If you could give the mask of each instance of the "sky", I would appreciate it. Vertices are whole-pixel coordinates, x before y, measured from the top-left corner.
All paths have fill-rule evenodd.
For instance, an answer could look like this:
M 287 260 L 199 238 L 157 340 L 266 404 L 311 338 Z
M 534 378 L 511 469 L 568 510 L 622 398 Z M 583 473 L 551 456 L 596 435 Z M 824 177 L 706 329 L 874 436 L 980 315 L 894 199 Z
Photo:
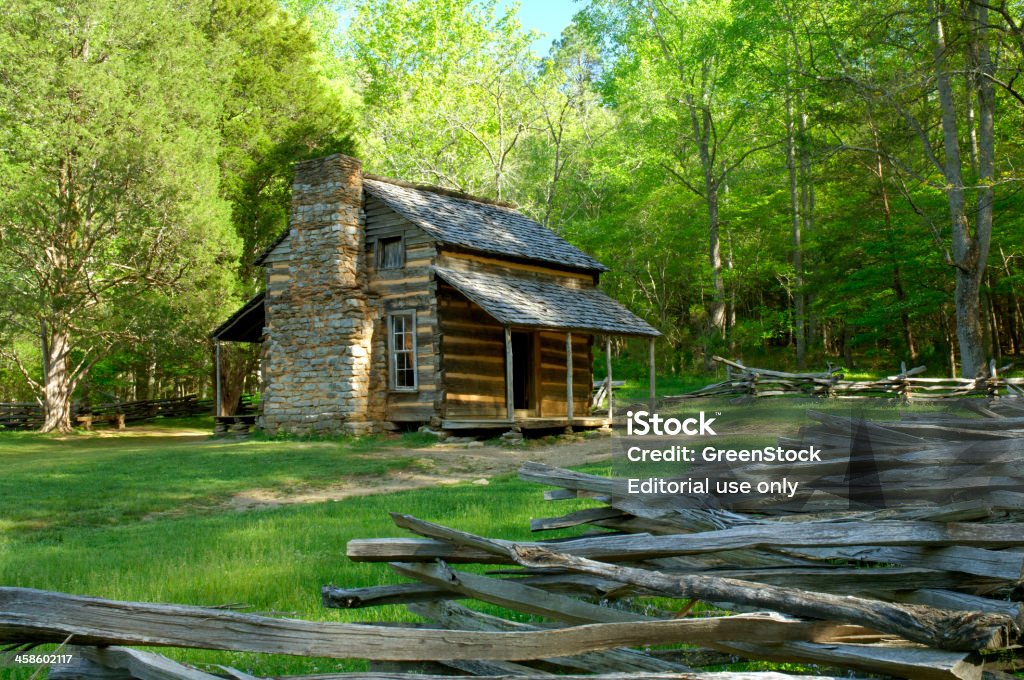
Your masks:
M 536 30 L 545 34 L 533 44 L 534 52 L 540 56 L 546 56 L 553 40 L 559 38 L 562 31 L 569 23 L 573 15 L 583 8 L 583 4 L 574 0 L 519 0 L 520 7 L 518 15 L 524 28 Z M 498 5 L 499 12 L 513 4 L 514 0 L 499 0 Z

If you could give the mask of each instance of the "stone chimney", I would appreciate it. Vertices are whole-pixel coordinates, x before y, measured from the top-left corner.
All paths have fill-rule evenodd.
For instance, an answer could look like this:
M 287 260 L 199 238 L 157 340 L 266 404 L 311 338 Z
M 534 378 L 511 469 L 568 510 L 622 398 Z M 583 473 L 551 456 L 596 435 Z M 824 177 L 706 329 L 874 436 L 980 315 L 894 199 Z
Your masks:
M 376 424 L 367 421 L 375 308 L 366 294 L 362 173 L 360 160 L 338 154 L 295 164 L 289 236 L 265 258 L 267 282 L 266 326 L 262 368 L 264 384 L 261 425 L 271 434 L 281 431 L 298 434 L 337 432 L 360 434 L 373 430 Z

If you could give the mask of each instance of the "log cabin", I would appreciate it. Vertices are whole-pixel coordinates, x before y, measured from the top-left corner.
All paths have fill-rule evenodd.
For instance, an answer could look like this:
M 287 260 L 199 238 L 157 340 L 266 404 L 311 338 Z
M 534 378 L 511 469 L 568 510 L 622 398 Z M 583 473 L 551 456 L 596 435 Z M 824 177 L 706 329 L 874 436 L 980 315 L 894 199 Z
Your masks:
M 262 394 L 258 423 L 267 433 L 341 432 L 359 434 L 426 424 L 447 430 L 511 430 L 607 426 L 609 415 L 591 415 L 594 338 L 641 336 L 653 340 L 659 332 L 596 287 L 606 266 L 509 206 L 432 187 L 424 187 L 362 173 L 360 161 L 340 154 L 296 164 L 289 226 L 256 260 L 265 268 L 266 288 L 211 333 L 219 352 L 220 342 L 260 342 Z

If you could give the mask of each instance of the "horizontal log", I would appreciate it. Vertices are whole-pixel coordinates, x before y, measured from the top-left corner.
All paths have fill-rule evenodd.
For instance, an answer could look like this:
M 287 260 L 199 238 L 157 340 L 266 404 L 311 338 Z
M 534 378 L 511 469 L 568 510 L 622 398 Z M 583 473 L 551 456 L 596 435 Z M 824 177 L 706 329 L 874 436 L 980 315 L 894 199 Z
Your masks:
M 137 680 L 222 680 L 218 677 L 172 660 L 163 655 L 120 647 L 76 647 L 75 650 L 91 662 L 106 668 L 124 671 Z
M 429 585 L 445 587 L 469 597 L 524 613 L 546 617 L 550 619 L 567 623 L 598 623 L 640 621 L 651 620 L 649 617 L 623 609 L 604 607 L 565 596 L 552 593 L 521 583 L 500 580 L 453 570 L 444 564 L 391 563 L 391 567 L 401 575 L 418 580 Z
M 722 363 L 734 369 L 744 372 L 754 373 L 779 377 L 796 378 L 828 378 L 840 369 L 835 369 L 829 372 L 813 373 L 789 373 L 749 367 L 744 366 L 740 363 L 716 355 L 711 358 L 717 362 Z
M 1024 546 L 1024 522 L 989 525 L 974 523 L 937 524 L 929 522 L 895 521 L 851 522 L 774 522 L 689 534 L 655 536 L 639 534 L 587 537 L 560 541 L 556 548 L 561 552 L 587 558 L 609 561 L 635 561 L 680 555 L 691 555 L 750 548 L 870 546 L 929 547 L 953 546 L 990 548 Z M 381 561 L 385 555 L 392 554 L 390 561 L 422 561 L 437 558 L 449 559 L 442 552 L 454 556 L 458 551 L 449 546 L 445 548 L 428 542 L 396 544 L 394 546 L 416 551 L 405 560 L 387 547 L 388 538 L 349 542 L 349 557 L 365 561 Z M 467 534 L 408 516 L 393 514 L 397 523 L 422 535 L 450 540 Z M 460 543 L 489 553 L 500 561 L 512 545 L 509 541 L 482 539 L 474 544 L 464 541 Z M 371 540 L 378 551 L 375 557 L 363 549 Z M 544 545 L 522 543 L 539 547 Z
M 129 672 L 122 669 L 111 669 L 91 661 L 80 655 L 76 655 L 70 663 L 51 666 L 47 677 L 50 680 L 138 680 Z
M 598 507 L 581 510 L 558 517 L 531 519 L 531 531 L 535 532 L 566 528 L 609 519 L 629 517 L 622 511 L 614 508 L 604 507 Z
M 0 587 L 0 642 L 61 643 L 71 635 L 80 644 L 103 646 L 114 645 L 165 646 L 306 656 L 379 660 L 530 660 L 627 646 L 705 642 L 735 639 L 756 639 L 766 641 L 811 640 L 830 635 L 835 627 L 827 623 L 802 621 L 771 615 L 743 615 L 711 618 L 595 624 L 549 631 L 495 632 L 450 631 L 281 619 L 199 607 L 106 600 L 31 589 Z
M 1023 603 L 994 599 L 945 589 L 921 588 L 921 589 L 897 593 L 895 599 L 901 602 L 926 605 L 930 607 L 952 610 L 976 611 L 1003 614 L 1017 621 L 1024 621 L 1024 607 Z
M 1014 643 L 1021 636 L 1017 624 L 1007 616 L 974 612 L 954 612 L 917 605 L 899 605 L 850 596 L 840 596 L 702 575 L 670 575 L 647 570 L 607 564 L 541 548 L 517 546 L 512 550 L 516 561 L 524 566 L 566 568 L 659 591 L 673 597 L 735 603 L 773 610 L 796 616 L 851 623 L 900 636 L 912 641 L 945 650 L 964 651 L 1001 648 Z
M 556 680 L 840 680 L 832 676 L 808 675 L 803 674 L 795 675 L 772 671 L 726 671 L 722 672 L 641 673 L 610 673 L 579 675 L 559 674 Z M 343 673 L 308 676 L 295 676 L 283 677 L 278 680 L 410 680 L 410 675 L 401 673 Z M 413 680 L 453 680 L 451 675 L 438 675 L 416 674 Z M 512 675 L 493 675 L 489 676 L 475 676 L 480 680 L 518 680 L 520 676 Z M 859 680 L 854 676 L 843 676 L 843 680 Z
M 708 575 L 837 594 L 857 594 L 875 597 L 882 595 L 889 596 L 898 591 L 912 591 L 923 588 L 990 587 L 1000 585 L 1000 580 L 973 578 L 960 573 L 918 568 L 848 568 L 823 565 L 817 568 L 788 567 L 753 569 L 718 569 L 700 573 Z M 919 602 L 936 606 L 932 603 Z
M 591 673 L 624 672 L 674 672 L 690 670 L 679 664 L 654 658 L 643 652 L 630 649 L 612 649 L 571 656 L 552 657 L 542 660 L 547 664 L 556 665 L 560 670 L 581 671 Z M 542 630 L 538 625 L 511 621 L 495 616 L 485 614 L 451 603 L 412 604 L 408 609 L 413 613 L 435 622 L 446 629 L 488 631 L 507 631 Z
M 464 596 L 448 589 L 421 583 L 401 583 L 403 584 L 354 588 L 341 588 L 328 585 L 321 588 L 322 605 L 328 608 L 351 609 L 385 605 L 435 601 L 439 599 L 459 598 Z
M 717 649 L 747 657 L 783 663 L 806 663 L 845 667 L 877 674 L 920 680 L 983 680 L 983 667 L 981 663 L 975 664 L 966 654 L 916 647 L 893 647 L 877 645 L 843 644 L 819 644 L 800 642 L 766 645 L 753 642 L 733 643 L 713 645 Z
M 997 551 L 955 546 L 934 549 L 914 547 L 847 546 L 849 547 L 825 548 L 801 547 L 786 551 L 797 555 L 821 559 L 840 559 L 887 564 L 899 564 L 905 566 L 959 572 L 1011 582 L 1016 582 L 1024 578 L 1024 553 L 1012 551 Z

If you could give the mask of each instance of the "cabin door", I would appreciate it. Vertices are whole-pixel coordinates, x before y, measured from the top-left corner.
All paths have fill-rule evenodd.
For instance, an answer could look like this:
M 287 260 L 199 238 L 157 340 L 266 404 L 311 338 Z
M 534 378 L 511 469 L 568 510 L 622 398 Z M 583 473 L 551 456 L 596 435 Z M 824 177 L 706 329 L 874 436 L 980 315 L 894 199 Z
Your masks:
M 536 366 L 534 333 L 526 332 L 512 332 L 511 337 L 513 376 L 513 397 L 514 409 L 522 415 L 533 415 L 536 408 L 535 389 L 535 370 Z

